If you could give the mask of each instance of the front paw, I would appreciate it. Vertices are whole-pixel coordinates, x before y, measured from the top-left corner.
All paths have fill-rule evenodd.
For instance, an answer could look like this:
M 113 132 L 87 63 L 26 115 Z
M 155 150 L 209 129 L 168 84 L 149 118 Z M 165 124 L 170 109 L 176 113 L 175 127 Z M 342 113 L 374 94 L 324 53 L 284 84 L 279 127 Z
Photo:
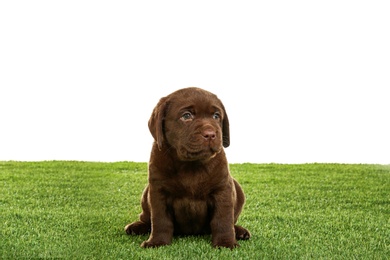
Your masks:
M 149 248 L 158 247 L 166 245 L 168 245 L 170 244 L 164 241 L 160 241 L 146 240 L 148 241 L 144 241 L 141 245 L 142 248 Z
M 239 245 L 235 239 L 225 238 L 220 238 L 222 239 L 217 239 L 213 240 L 213 247 L 218 248 L 222 248 L 220 247 L 233 249 L 235 248 L 240 246 Z

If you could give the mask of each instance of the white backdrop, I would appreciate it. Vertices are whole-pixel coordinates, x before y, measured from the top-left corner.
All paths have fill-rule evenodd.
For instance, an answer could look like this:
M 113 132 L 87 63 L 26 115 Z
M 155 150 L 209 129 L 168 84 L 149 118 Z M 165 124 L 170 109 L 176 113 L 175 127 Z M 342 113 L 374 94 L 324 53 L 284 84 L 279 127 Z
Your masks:
M 147 122 L 154 106 L 160 98 L 179 88 L 195 86 L 212 91 L 223 100 L 229 116 L 231 128 L 231 145 L 226 151 L 230 162 L 289 163 L 324 162 L 390 164 L 389 112 L 390 108 L 390 4 L 385 1 L 112 1 L 0 1 L 0 160 L 37 160 L 148 161 L 152 140 L 147 127 Z

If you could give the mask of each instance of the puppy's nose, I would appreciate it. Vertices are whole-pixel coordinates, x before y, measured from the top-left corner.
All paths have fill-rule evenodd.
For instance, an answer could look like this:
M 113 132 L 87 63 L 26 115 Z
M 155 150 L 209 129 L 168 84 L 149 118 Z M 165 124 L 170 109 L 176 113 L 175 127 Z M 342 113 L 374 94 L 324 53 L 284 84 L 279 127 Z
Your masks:
M 216 138 L 216 134 L 215 131 L 214 131 L 210 129 L 205 129 L 207 130 L 203 130 L 202 134 L 205 139 L 209 141 L 212 140 L 214 140 Z

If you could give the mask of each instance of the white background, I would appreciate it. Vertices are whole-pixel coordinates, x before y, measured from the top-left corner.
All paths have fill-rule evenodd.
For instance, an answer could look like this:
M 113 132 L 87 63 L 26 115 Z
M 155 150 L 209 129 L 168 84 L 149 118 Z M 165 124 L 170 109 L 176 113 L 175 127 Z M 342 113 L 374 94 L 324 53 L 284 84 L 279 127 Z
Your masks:
M 152 138 L 147 127 L 147 122 L 154 106 L 160 98 L 182 87 L 197 86 L 215 93 L 222 99 L 228 112 L 231 128 L 231 146 L 226 149 L 229 162 L 290 163 L 329 162 L 390 164 L 390 99 L 390 5 L 388 1 L 181 1 L 69 1 L 0 1 L 0 160 L 33 160 L 148 161 Z

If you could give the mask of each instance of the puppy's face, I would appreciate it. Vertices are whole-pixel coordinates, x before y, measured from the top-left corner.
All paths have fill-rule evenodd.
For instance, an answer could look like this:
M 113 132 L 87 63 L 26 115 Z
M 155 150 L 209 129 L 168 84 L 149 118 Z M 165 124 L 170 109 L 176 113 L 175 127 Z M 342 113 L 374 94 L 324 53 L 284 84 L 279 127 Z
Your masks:
M 166 97 L 161 99 L 159 103 L 156 107 L 149 122 L 149 127 L 151 132 L 158 144 L 160 149 L 162 146 L 166 145 L 175 149 L 180 160 L 185 161 L 207 160 L 212 158 L 222 150 L 222 146 L 229 147 L 229 125 L 227 115 L 222 102 L 213 94 L 204 90 L 196 88 L 185 88 L 177 91 Z

